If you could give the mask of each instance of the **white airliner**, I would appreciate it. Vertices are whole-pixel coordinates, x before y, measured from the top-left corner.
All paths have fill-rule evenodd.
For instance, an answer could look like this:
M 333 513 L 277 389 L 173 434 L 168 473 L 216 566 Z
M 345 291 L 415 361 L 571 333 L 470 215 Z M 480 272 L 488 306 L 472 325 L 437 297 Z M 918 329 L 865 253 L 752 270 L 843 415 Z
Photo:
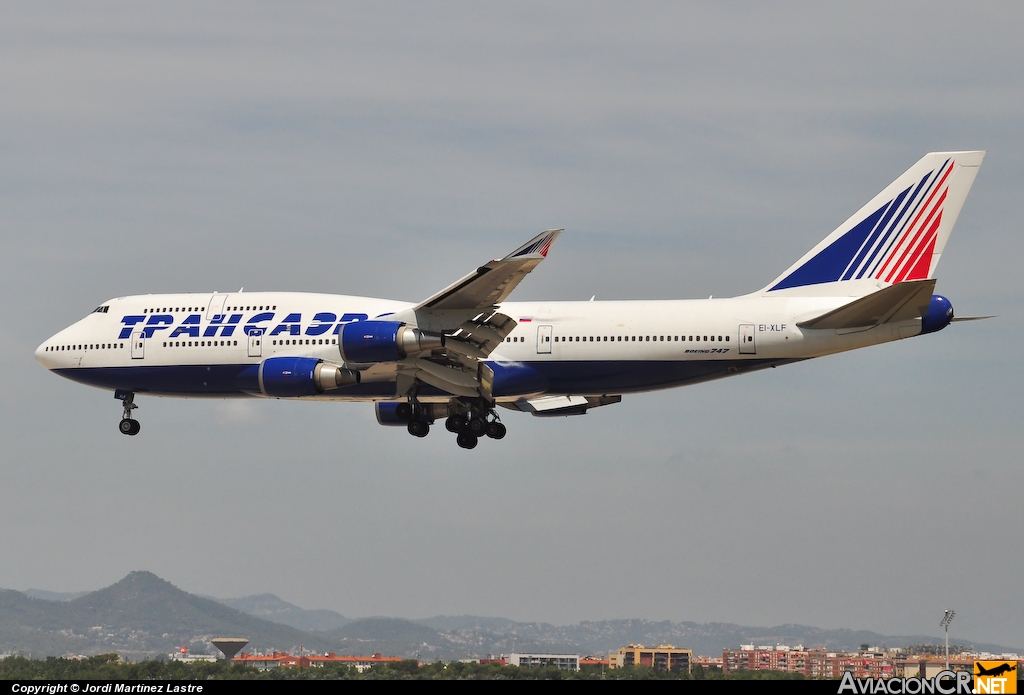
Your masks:
M 934 270 L 985 154 L 984 151 L 929 153 L 762 290 L 738 297 L 700 300 L 546 302 L 507 302 L 508 295 L 545 257 L 561 230 L 547 230 L 500 260 L 493 260 L 420 303 L 341 295 L 271 292 L 165 294 L 116 297 L 42 343 L 34 356 L 46 368 L 72 380 L 111 391 L 124 404 L 120 432 L 135 436 L 141 427 L 133 415 L 135 394 L 187 397 L 262 397 L 374 402 L 379 423 L 404 426 L 414 436 L 425 437 L 434 421 L 442 417 L 462 448 L 473 449 L 482 435 L 500 440 L 506 432 L 495 411 L 496 405 L 541 416 L 574 415 L 621 401 L 622 395 L 681 386 L 938 331 L 954 320 L 950 301 L 934 293 Z

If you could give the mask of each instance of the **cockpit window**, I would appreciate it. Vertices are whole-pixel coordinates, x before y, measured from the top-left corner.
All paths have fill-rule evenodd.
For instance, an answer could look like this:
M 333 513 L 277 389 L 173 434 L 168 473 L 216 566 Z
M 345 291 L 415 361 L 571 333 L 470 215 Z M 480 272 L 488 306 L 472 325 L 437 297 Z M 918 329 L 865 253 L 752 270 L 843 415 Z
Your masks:
M 107 313 L 109 309 L 109 305 L 104 305 L 96 308 L 93 313 Z

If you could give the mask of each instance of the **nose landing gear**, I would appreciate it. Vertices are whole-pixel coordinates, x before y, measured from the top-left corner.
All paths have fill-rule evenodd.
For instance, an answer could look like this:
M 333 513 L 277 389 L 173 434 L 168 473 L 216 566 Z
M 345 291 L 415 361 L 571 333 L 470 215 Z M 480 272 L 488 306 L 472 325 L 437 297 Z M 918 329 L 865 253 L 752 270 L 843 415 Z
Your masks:
M 134 402 L 134 392 L 117 390 L 114 394 L 115 398 L 122 401 L 123 409 L 123 417 L 119 423 L 118 427 L 120 432 L 126 435 L 133 436 L 138 434 L 141 428 L 140 422 L 132 418 L 132 410 L 139 408 Z

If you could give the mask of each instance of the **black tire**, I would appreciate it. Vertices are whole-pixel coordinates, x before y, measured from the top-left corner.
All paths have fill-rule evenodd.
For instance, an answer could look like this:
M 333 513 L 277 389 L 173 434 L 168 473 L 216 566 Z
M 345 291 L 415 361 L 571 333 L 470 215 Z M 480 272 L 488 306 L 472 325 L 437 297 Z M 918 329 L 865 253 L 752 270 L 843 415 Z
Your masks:
M 400 421 L 409 421 L 412 413 L 412 409 L 410 403 L 401 403 L 396 406 L 395 415 Z
M 127 435 L 131 435 L 135 433 L 134 430 L 133 420 L 125 418 L 120 421 L 118 428 L 121 433 Z
M 506 427 L 501 422 L 493 421 L 488 424 L 486 433 L 488 437 L 497 440 L 502 439 L 507 433 Z
M 462 430 L 464 421 L 460 418 L 452 416 L 446 419 L 445 424 L 447 431 L 454 433 L 458 433 Z
M 478 439 L 477 437 L 467 433 L 460 433 L 457 438 L 457 443 L 459 447 L 466 449 L 472 449 L 476 447 L 478 443 Z
M 476 437 L 478 437 L 485 434 L 487 427 L 487 422 L 482 418 L 474 416 L 469 422 L 469 428 L 468 426 L 469 433 Z
M 132 429 L 128 434 L 131 436 L 135 436 L 140 432 L 141 428 L 141 423 L 136 420 L 132 420 L 133 425 Z
M 413 420 L 408 423 L 407 429 L 410 434 L 417 437 L 425 437 L 429 432 L 429 425 L 427 422 L 420 420 Z

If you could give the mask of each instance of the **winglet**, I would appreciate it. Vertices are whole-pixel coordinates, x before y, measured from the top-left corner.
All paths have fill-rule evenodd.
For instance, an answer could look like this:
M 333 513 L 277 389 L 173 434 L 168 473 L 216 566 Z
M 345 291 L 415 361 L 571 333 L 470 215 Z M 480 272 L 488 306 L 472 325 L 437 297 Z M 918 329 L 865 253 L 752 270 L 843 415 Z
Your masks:
M 490 261 L 448 287 L 425 300 L 413 308 L 422 329 L 425 324 L 433 325 L 430 318 L 421 312 L 464 312 L 465 316 L 449 316 L 437 325 L 447 330 L 452 330 L 476 313 L 492 309 L 502 302 L 528 273 L 544 260 L 553 242 L 563 230 L 555 229 L 545 231 L 503 258 Z
M 509 260 L 533 256 L 542 258 L 546 258 L 551 246 L 564 229 L 551 229 L 543 232 L 500 260 Z

